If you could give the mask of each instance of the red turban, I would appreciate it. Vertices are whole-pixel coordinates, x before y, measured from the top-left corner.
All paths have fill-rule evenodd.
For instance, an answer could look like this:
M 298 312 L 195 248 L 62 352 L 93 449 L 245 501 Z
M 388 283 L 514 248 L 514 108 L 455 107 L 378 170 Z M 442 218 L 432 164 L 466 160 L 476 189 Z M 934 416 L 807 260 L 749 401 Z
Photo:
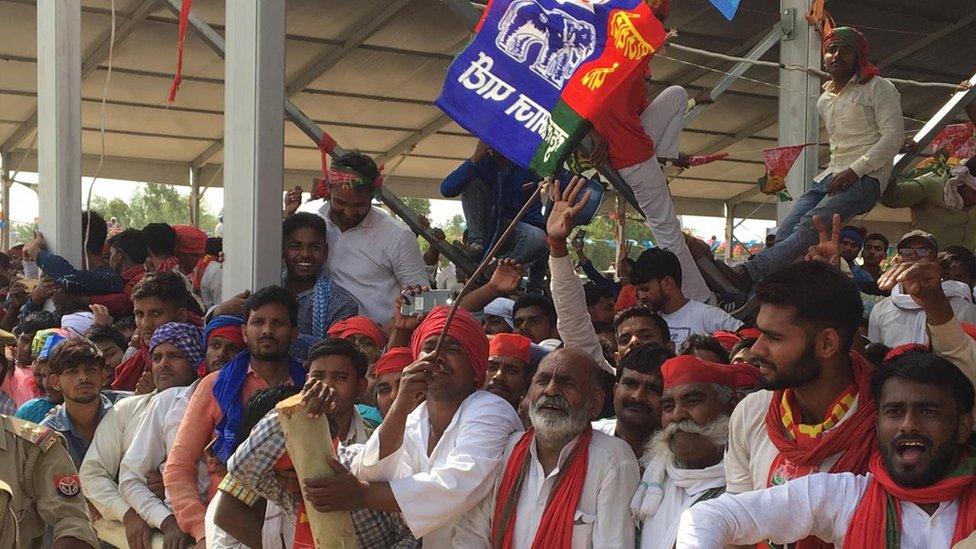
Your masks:
M 394 347 L 388 351 L 376 362 L 374 375 L 377 377 L 384 374 L 394 372 L 401 372 L 414 361 L 411 349 L 407 347 Z
M 721 385 L 734 389 L 745 389 L 755 387 L 760 379 L 760 372 L 758 368 L 748 364 L 736 364 L 728 365 L 705 361 L 692 355 L 682 355 L 665 361 L 661 368 L 665 389 L 681 385 L 693 383 L 712 383 Z
M 530 350 L 532 341 L 524 336 L 518 334 L 502 333 L 494 336 L 489 343 L 489 350 L 488 357 L 501 356 L 513 358 L 530 365 L 531 357 Z
M 326 333 L 330 337 L 337 337 L 342 339 L 346 339 L 355 335 L 363 335 L 369 337 L 380 348 L 386 347 L 387 341 L 387 335 L 383 333 L 375 322 L 369 318 L 364 316 L 355 316 L 333 323 Z
M 175 252 L 179 254 L 205 254 L 207 234 L 195 227 L 187 225 L 174 225 L 173 228 L 176 233 L 176 239 Z
M 735 345 L 742 341 L 741 337 L 732 332 L 724 331 L 718 331 L 713 334 L 713 336 L 720 344 L 726 352 L 730 352 Z
M 870 62 L 869 56 L 870 54 L 869 43 L 864 35 L 852 27 L 837 27 L 830 32 L 824 39 L 822 45 L 822 54 L 826 53 L 829 46 L 834 43 L 838 43 L 852 47 L 856 51 L 858 58 L 858 74 L 860 83 L 865 83 L 875 76 L 880 75 L 880 70 Z
M 478 387 L 482 387 L 485 381 L 488 362 L 489 344 L 481 323 L 467 310 L 459 308 L 456 313 L 447 332 L 448 336 L 458 341 L 466 352 Z M 439 335 L 443 329 L 451 308 L 447 306 L 438 306 L 431 311 L 413 334 L 411 342 L 411 349 L 415 360 L 420 354 L 424 343 L 428 338 Z

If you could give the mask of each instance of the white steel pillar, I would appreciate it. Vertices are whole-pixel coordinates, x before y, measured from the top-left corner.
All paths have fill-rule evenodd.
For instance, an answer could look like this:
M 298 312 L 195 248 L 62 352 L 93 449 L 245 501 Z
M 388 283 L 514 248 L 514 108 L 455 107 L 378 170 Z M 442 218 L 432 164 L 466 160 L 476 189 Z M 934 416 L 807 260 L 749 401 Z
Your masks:
M 11 230 L 10 209 L 10 201 L 9 196 L 12 182 L 10 180 L 12 176 L 10 167 L 11 153 L 0 153 L 0 189 L 2 189 L 2 199 L 0 199 L 0 211 L 4 223 L 2 229 L 0 229 L 0 251 L 6 252 L 10 246 L 10 234 Z
M 189 209 L 190 223 L 199 229 L 200 223 L 200 205 L 201 201 L 200 188 L 200 178 L 201 168 L 191 166 L 189 170 L 189 179 L 191 189 L 189 199 Z
M 285 40 L 285 1 L 236 0 L 226 11 L 225 97 L 224 206 L 225 223 L 224 244 L 223 294 L 230 296 L 247 289 L 254 291 L 264 286 L 280 283 L 280 261 L 282 210 Z
M 81 0 L 37 0 L 38 153 L 39 184 L 38 189 L 40 228 L 50 248 L 78 268 L 82 268 L 81 208 L 82 204 L 81 175 L 81 51 L 80 31 Z
M 805 143 L 815 143 L 819 141 L 819 116 L 816 106 L 817 99 L 821 91 L 821 82 L 819 78 L 805 72 L 780 69 L 779 116 L 779 146 L 799 145 Z M 804 16 L 810 8 L 811 0 L 780 0 L 782 22 L 785 34 L 780 44 L 780 63 L 818 68 L 821 64 L 820 39 L 814 28 L 805 21 Z M 808 187 L 817 173 L 819 147 L 807 147 L 802 153 L 786 180 L 788 191 L 797 200 Z M 781 223 L 788 214 L 795 202 L 779 202 L 777 208 L 777 221 Z

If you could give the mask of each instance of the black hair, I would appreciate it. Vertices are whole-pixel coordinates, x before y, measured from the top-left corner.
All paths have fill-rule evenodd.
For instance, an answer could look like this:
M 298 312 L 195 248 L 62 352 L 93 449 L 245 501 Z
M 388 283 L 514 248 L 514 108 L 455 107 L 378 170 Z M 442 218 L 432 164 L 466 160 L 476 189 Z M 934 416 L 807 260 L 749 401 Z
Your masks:
M 135 320 L 133 315 L 128 315 L 120 318 L 115 321 L 113 325 L 113 328 L 119 331 L 135 329 Z
M 245 410 L 241 425 L 241 430 L 239 440 L 247 438 L 254 426 L 280 402 L 285 399 L 298 393 L 301 389 L 301 387 L 286 385 L 280 385 L 257 391 L 248 398 L 245 406 Z
M 100 255 L 102 253 L 108 232 L 106 221 L 101 215 L 93 211 L 82 211 L 82 238 L 86 244 L 86 250 L 91 253 Z
M 111 237 L 108 241 L 109 247 L 118 249 L 125 253 L 132 262 L 138 264 L 144 263 L 148 254 L 148 245 L 145 237 L 141 231 L 136 229 L 127 229 Z
M 636 317 L 641 317 L 650 319 L 655 325 L 660 333 L 663 340 L 666 341 L 670 340 L 670 329 L 666 321 L 659 314 L 644 306 L 638 305 L 626 309 L 618 313 L 614 319 L 614 326 L 615 332 L 619 330 L 620 326 L 626 321 Z
M 350 151 L 343 155 L 338 159 L 333 161 L 332 166 L 335 168 L 344 168 L 353 170 L 360 174 L 369 182 L 374 181 L 379 175 L 379 171 L 374 160 L 369 156 L 357 151 Z
M 62 374 L 66 369 L 83 364 L 93 363 L 104 369 L 106 360 L 100 350 L 89 340 L 85 338 L 74 337 L 65 339 L 57 344 L 50 353 L 48 359 L 48 365 L 53 374 Z
M 613 294 L 607 287 L 598 285 L 591 282 L 583 285 L 586 304 L 588 308 L 595 305 L 602 299 L 608 299 L 613 301 Z
M 222 251 L 222 237 L 207 237 L 205 245 L 205 253 L 208 255 L 215 256 L 219 255 Z
M 891 349 L 883 344 L 881 343 L 870 343 L 865 346 L 863 356 L 877 368 L 881 368 L 884 367 L 884 360 Z
M 719 358 L 719 362 L 725 364 L 730 363 L 729 354 L 719 342 L 719 341 L 712 336 L 705 334 L 695 333 L 690 335 L 680 346 L 677 355 L 694 355 L 697 350 L 709 351 L 716 354 Z
M 878 240 L 883 242 L 886 252 L 890 244 L 888 239 L 883 234 L 877 233 L 871 233 L 866 236 L 864 240 L 866 244 L 866 242 L 872 240 Z
M 164 303 L 171 304 L 179 308 L 191 308 L 190 301 L 195 301 L 188 291 L 185 280 L 180 274 L 174 271 L 165 272 L 147 273 L 135 286 L 131 295 L 132 300 L 142 299 L 154 296 Z
M 252 312 L 266 305 L 275 303 L 283 305 L 288 311 L 292 327 L 297 326 L 298 308 L 298 304 L 292 292 L 278 285 L 269 285 L 254 292 L 246 299 L 244 307 L 244 320 L 246 324 L 251 312 Z
M 171 256 L 175 255 L 176 240 L 176 232 L 171 225 L 164 223 L 150 223 L 143 228 L 142 231 L 148 246 L 148 250 L 157 256 Z
M 14 335 L 19 335 L 27 333 L 35 333 L 40 330 L 59 327 L 59 319 L 54 313 L 47 311 L 36 311 L 25 316 L 14 328 Z
M 627 263 L 631 270 L 632 274 L 635 268 L 636 270 L 636 261 L 630 257 L 626 257 L 621 259 L 621 263 Z
M 962 246 L 954 245 L 945 247 L 938 255 L 939 260 L 944 270 L 948 267 L 948 263 L 954 262 L 959 262 L 971 277 L 976 278 L 976 254 L 972 251 Z
M 368 363 L 366 356 L 359 350 L 357 346 L 348 340 L 331 337 L 324 340 L 317 342 L 310 348 L 305 362 L 306 370 L 310 370 L 312 362 L 320 358 L 332 356 L 343 356 L 350 359 L 356 372 L 357 379 L 364 379 L 367 373 Z
M 805 261 L 790 265 L 771 274 L 757 284 L 757 298 L 760 303 L 794 308 L 796 312 L 795 319 L 801 322 L 817 324 L 821 329 L 829 327 L 837 330 L 842 339 L 843 351 L 849 351 L 858 332 L 859 322 L 863 315 L 863 305 L 857 285 L 838 269 L 819 261 Z
M 11 264 L 11 259 L 6 253 L 0 252 L 0 268 L 5 269 L 10 268 Z
M 616 374 L 618 381 L 621 377 L 624 370 L 628 369 L 636 371 L 643 374 L 651 374 L 658 373 L 664 362 L 675 356 L 667 347 L 654 342 L 650 342 L 636 347 L 626 354 L 619 362 Z
M 555 327 L 557 320 L 557 313 L 553 302 L 548 296 L 537 294 L 526 294 L 519 298 L 514 304 L 512 314 L 514 318 L 520 309 L 535 306 L 541 309 L 547 318 L 551 326 Z
M 324 219 L 319 215 L 306 212 L 300 212 L 291 215 L 284 219 L 283 223 L 282 232 L 283 239 L 287 241 L 288 236 L 297 229 L 302 228 L 310 228 L 316 230 L 321 236 L 323 241 L 327 241 L 327 225 Z
M 957 403 L 957 411 L 960 415 L 972 413 L 976 394 L 973 385 L 963 372 L 951 362 L 930 352 L 922 351 L 909 351 L 887 362 L 884 367 L 873 370 L 870 382 L 870 391 L 874 400 L 880 404 L 884 385 L 888 380 L 896 378 L 927 385 L 935 385 L 949 392 Z
M 593 327 L 594 331 L 598 334 L 608 332 L 615 335 L 615 329 L 612 323 L 606 322 L 593 322 Z
M 758 338 L 744 338 L 734 345 L 729 353 L 730 359 L 744 349 L 750 349 L 754 345 Z
M 682 286 L 682 272 L 680 263 L 676 255 L 667 249 L 659 248 L 651 248 L 641 253 L 636 262 L 631 277 L 634 284 L 643 284 L 655 280 L 659 281 L 666 277 L 671 277 L 677 286 Z
M 99 324 L 94 324 L 85 337 L 94 342 L 105 341 L 109 341 L 116 344 L 121 350 L 125 351 L 128 347 L 128 343 L 120 331 L 112 327 Z

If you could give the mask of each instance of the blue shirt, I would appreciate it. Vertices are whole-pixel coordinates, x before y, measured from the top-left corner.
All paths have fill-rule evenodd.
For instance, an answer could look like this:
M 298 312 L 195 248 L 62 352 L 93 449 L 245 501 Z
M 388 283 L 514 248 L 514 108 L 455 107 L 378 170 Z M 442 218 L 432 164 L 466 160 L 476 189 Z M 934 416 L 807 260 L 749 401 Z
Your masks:
M 480 179 L 492 189 L 493 203 L 493 219 L 513 219 L 534 191 L 534 187 L 524 188 L 525 183 L 537 183 L 540 178 L 533 172 L 511 163 L 505 168 L 499 168 L 494 159 L 487 155 L 475 165 L 468 159 L 445 178 L 441 185 L 441 194 L 446 197 L 455 197 L 461 194 L 470 182 L 475 178 Z M 537 201 L 521 221 L 545 230 L 546 222 L 542 214 L 542 201 Z M 569 179 L 561 176 L 564 181 Z
M 43 420 L 41 424 L 59 432 L 63 435 L 67 442 L 69 453 L 76 467 L 80 466 L 90 445 L 91 441 L 83 438 L 74 428 L 68 415 L 66 407 L 62 405 L 56 412 Z M 117 401 L 132 394 L 131 392 L 121 391 L 104 390 L 100 393 L 101 405 L 97 417 L 96 425 L 113 405 Z
M 48 413 L 55 405 L 45 397 L 41 397 L 28 400 L 18 409 L 14 415 L 17 418 L 40 424 L 44 420 Z
M 62 257 L 46 251 L 40 251 L 37 257 L 37 264 L 46 275 L 54 280 L 69 293 L 77 295 L 98 295 L 122 293 L 124 284 L 121 277 L 116 271 L 107 265 L 91 270 L 78 270 Z

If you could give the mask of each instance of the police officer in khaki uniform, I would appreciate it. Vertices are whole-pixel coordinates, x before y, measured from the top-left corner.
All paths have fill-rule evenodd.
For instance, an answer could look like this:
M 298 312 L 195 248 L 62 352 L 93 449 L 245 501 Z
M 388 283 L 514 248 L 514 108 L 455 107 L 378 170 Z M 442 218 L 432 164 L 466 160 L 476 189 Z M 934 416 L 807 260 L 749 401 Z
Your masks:
M 53 528 L 52 549 L 77 549 L 98 548 L 99 544 L 88 510 L 86 501 L 81 492 L 77 471 L 69 455 L 63 438 L 51 429 L 5 415 L 0 415 L 2 426 L 0 433 L 0 548 L 28 549 L 42 546 L 46 526 Z

